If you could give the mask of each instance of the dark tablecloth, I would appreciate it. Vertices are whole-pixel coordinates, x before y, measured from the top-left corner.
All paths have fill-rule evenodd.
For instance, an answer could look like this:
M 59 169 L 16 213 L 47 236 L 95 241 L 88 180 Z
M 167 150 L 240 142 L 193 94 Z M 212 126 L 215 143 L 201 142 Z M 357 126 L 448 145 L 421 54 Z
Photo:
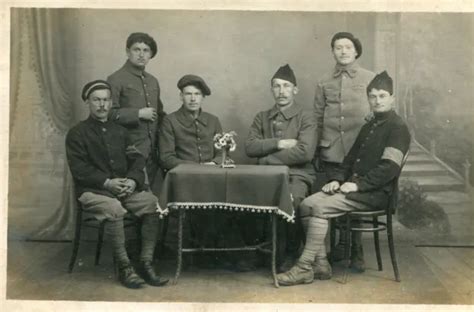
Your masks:
M 160 204 L 163 209 L 221 209 L 233 211 L 270 212 L 275 212 L 289 222 L 294 222 L 294 212 L 289 187 L 289 169 L 285 166 L 271 166 L 239 165 L 235 168 L 222 168 L 218 166 L 190 164 L 181 164 L 167 173 L 160 195 Z

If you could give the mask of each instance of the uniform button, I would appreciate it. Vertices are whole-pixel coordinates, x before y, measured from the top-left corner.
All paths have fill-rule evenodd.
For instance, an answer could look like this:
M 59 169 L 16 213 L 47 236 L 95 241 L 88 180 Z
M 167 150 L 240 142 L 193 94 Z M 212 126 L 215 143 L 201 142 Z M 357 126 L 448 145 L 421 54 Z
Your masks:
M 200 158 L 203 156 L 201 155 L 203 154 L 199 153 Z
M 370 130 L 370 133 L 373 133 L 373 130 Z
M 353 174 L 354 177 L 358 177 L 358 174 L 356 173 Z
M 344 134 L 344 131 L 339 132 L 342 134 Z
M 360 162 L 360 159 L 356 159 L 356 162 Z
M 341 102 L 341 106 L 344 106 L 344 104 L 345 103 Z
M 344 120 L 344 116 L 341 116 L 341 120 Z
M 361 144 L 361 147 L 365 147 L 365 144 Z
M 198 142 L 200 139 L 200 137 L 197 137 Z
M 147 102 L 147 106 L 150 106 L 152 104 L 149 102 Z
M 144 83 L 144 87 L 148 86 L 146 85 L 148 84 Z
M 108 130 L 106 128 L 102 128 L 102 131 L 105 132 Z
M 111 158 L 110 163 L 113 164 L 114 162 L 113 158 L 112 160 Z
M 149 97 L 150 96 L 149 93 L 146 93 L 146 96 Z
M 202 147 L 198 146 L 198 150 L 201 150 L 201 148 Z

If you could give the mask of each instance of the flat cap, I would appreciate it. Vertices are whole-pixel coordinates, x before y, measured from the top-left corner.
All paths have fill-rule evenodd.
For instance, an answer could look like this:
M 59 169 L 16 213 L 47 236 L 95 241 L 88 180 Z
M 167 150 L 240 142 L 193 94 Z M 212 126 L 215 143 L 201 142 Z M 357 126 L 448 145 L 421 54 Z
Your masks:
M 356 59 L 357 59 L 361 56 L 362 52 L 362 46 L 360 40 L 353 35 L 352 33 L 346 32 L 337 32 L 333 37 L 331 41 L 331 48 L 334 48 L 335 41 L 344 38 L 350 40 L 354 45 L 355 49 L 357 52 L 357 54 Z
M 207 96 L 211 94 L 211 90 L 210 89 L 202 78 L 196 75 L 191 74 L 187 74 L 180 79 L 179 80 L 177 84 L 178 89 L 182 91 L 184 87 L 191 85 L 196 87 L 196 88 L 200 89 L 204 96 Z
M 91 93 L 97 90 L 101 90 L 106 89 L 111 91 L 111 87 L 109 83 L 107 81 L 103 80 L 95 80 L 86 84 L 83 88 L 81 95 L 83 101 L 86 101 Z

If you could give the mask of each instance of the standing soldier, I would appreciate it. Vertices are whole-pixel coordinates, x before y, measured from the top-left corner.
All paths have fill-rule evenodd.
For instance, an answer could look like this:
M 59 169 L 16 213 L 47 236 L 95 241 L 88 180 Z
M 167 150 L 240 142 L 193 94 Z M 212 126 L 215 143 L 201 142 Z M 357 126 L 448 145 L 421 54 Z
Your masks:
M 157 45 L 154 39 L 146 33 L 137 32 L 129 35 L 126 44 L 127 61 L 121 68 L 108 77 L 107 81 L 112 87 L 112 110 L 110 119 L 127 128 L 132 141 L 137 148 L 146 158 L 146 183 L 150 188 L 155 178 L 158 167 L 157 142 L 157 126 L 163 114 L 163 105 L 160 98 L 160 87 L 157 78 L 145 71 L 145 67 L 148 63 L 157 53 Z

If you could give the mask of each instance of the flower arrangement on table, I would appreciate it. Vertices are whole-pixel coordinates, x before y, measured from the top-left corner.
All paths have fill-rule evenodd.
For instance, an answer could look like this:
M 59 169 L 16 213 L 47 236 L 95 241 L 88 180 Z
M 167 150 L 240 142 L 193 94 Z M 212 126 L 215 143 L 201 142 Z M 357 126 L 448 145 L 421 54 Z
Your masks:
M 214 140 L 214 147 L 218 150 L 222 150 L 222 160 L 220 166 L 223 168 L 234 168 L 235 166 L 234 161 L 229 157 L 229 153 L 235 151 L 236 147 L 236 143 L 234 139 L 237 135 L 235 131 L 228 132 L 218 133 L 214 136 L 213 142 Z

